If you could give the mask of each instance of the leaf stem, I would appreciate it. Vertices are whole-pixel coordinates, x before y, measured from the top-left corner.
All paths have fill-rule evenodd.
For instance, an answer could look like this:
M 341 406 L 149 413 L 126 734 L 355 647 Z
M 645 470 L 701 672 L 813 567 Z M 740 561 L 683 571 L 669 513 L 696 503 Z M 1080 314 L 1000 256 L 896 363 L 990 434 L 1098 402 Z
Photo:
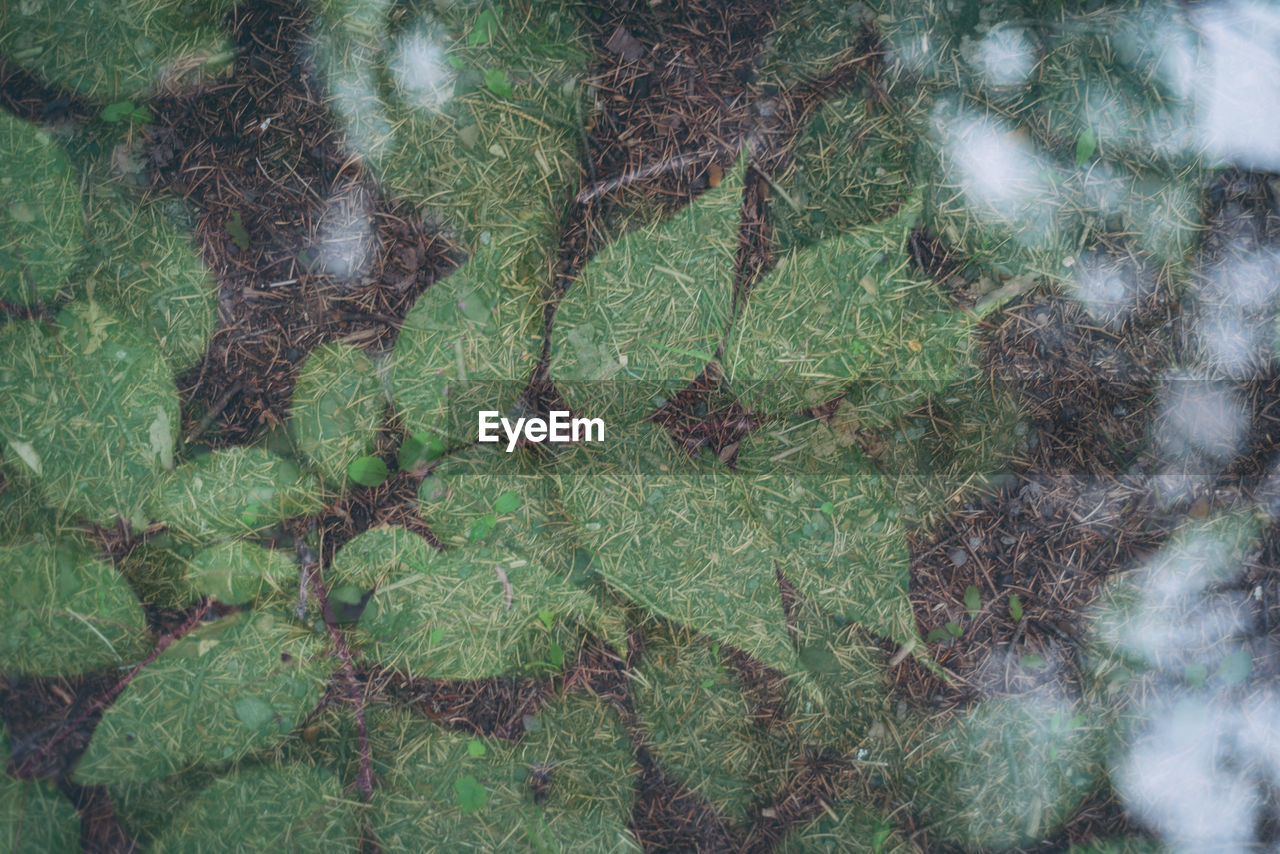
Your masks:
M 341 661 L 348 695 L 354 707 L 359 741 L 360 769 L 357 776 L 357 784 L 365 801 L 371 802 L 374 786 L 371 749 L 369 743 L 363 696 L 359 689 L 353 658 L 350 649 L 333 613 L 321 576 L 319 559 L 314 550 L 299 536 L 295 535 L 294 542 L 301 566 L 301 571 L 309 582 L 313 594 L 320 606 L 323 618 L 336 651 Z

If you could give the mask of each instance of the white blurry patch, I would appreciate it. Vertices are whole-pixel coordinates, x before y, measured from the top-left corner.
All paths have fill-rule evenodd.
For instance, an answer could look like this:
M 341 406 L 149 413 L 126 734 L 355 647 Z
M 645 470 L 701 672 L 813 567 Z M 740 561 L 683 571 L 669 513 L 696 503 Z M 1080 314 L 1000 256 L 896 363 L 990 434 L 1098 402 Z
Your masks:
M 1241 575 L 1244 556 L 1239 538 L 1248 535 L 1238 527 L 1228 531 L 1220 525 L 1215 528 L 1208 527 L 1172 542 L 1133 577 L 1131 595 L 1119 606 L 1104 610 L 1096 625 L 1101 639 L 1130 659 L 1139 661 L 1147 668 L 1181 679 L 1188 665 L 1199 664 L 1211 669 L 1236 648 L 1234 644 L 1248 629 L 1244 595 L 1237 592 L 1214 592 L 1215 587 Z
M 355 182 L 337 185 L 334 193 L 327 201 L 321 217 L 318 239 L 315 247 L 320 270 L 341 282 L 347 282 L 363 276 L 372 265 L 375 253 L 375 233 L 371 214 L 373 201 L 369 189 Z
M 1019 239 L 1026 244 L 1038 244 L 1048 232 L 1053 211 L 1053 186 L 1047 177 L 1053 174 L 1051 162 L 1038 152 L 1028 136 L 994 119 L 962 110 L 950 118 L 940 111 L 935 113 L 934 122 L 943 152 L 948 182 L 959 186 L 970 209 L 981 219 L 1013 226 Z
M 340 118 L 348 148 L 367 157 L 375 156 L 390 140 L 392 132 L 377 94 L 377 67 L 385 45 L 384 31 L 389 0 L 334 0 L 317 20 L 311 58 L 325 79 L 329 105 Z
M 1213 2 L 1194 7 L 1190 17 L 1205 45 L 1196 69 L 1195 98 L 1200 140 L 1209 154 L 1251 169 L 1280 171 L 1280 5 L 1240 0 L 1236 2 Z
M 1225 259 L 1204 270 L 1197 296 L 1196 332 L 1209 368 L 1234 375 L 1266 365 L 1274 354 L 1275 338 L 1276 300 L 1280 290 L 1280 254 L 1272 250 L 1228 252 Z
M 1112 762 L 1113 778 L 1127 807 L 1177 852 L 1257 850 L 1254 835 L 1258 808 L 1266 785 L 1280 783 L 1280 703 L 1274 689 L 1233 690 L 1231 686 L 1247 675 L 1238 668 L 1239 656 L 1249 656 L 1248 596 L 1234 585 L 1258 547 L 1258 526 L 1251 516 L 1219 517 L 1185 526 L 1147 566 L 1116 588 L 1094 624 L 1101 642 L 1121 653 L 1130 668 L 1136 666 L 1141 677 L 1129 683 L 1130 712 L 1138 722 L 1135 739 Z
M 456 73 L 447 60 L 448 35 L 442 28 L 432 22 L 422 22 L 399 38 L 393 46 L 391 71 L 404 98 L 413 105 L 438 112 L 453 94 Z
M 1138 8 L 1129 22 L 1114 28 L 1110 36 L 1121 61 L 1143 77 L 1152 76 L 1175 98 L 1188 98 L 1192 95 L 1196 73 L 1195 36 L 1181 11 L 1173 4 L 1147 3 Z
M 1132 747 L 1114 775 L 1127 807 L 1141 820 L 1157 829 L 1166 842 L 1177 852 L 1250 852 L 1259 850 L 1254 835 L 1258 808 L 1263 799 L 1262 780 L 1274 786 L 1280 781 L 1280 753 L 1276 732 L 1280 725 L 1280 712 L 1274 692 L 1251 695 L 1237 705 L 1217 696 L 1173 696 L 1151 709 L 1150 726 Z
M 1136 259 L 1131 256 L 1118 257 L 1099 252 L 1084 254 L 1072 268 L 1074 279 L 1074 294 L 1093 318 L 1109 325 L 1119 325 L 1133 312 L 1141 295 L 1141 282 L 1143 274 Z
M 1013 26 L 1000 26 L 993 29 L 980 41 L 972 45 L 965 51 L 967 61 L 989 86 L 1014 86 L 1025 82 L 1036 62 L 1034 46 L 1024 30 Z
M 1245 407 L 1225 385 L 1179 373 L 1173 373 L 1165 377 L 1161 412 L 1154 425 L 1155 439 L 1167 456 L 1182 463 L 1223 463 L 1239 450 L 1246 436 L 1249 418 Z

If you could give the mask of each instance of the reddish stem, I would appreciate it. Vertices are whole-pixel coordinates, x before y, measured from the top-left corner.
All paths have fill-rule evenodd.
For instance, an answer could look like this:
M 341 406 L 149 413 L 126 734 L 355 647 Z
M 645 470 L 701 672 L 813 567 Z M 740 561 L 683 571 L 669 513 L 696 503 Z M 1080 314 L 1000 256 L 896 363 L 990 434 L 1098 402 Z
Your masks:
M 210 609 L 213 600 L 205 596 L 196 612 L 175 630 L 160 637 L 154 649 L 114 686 L 100 697 L 86 710 L 72 722 L 63 726 L 37 753 L 25 759 L 17 769 L 17 775 L 21 777 L 29 776 L 57 745 L 86 722 L 89 718 L 109 705 L 132 681 L 144 668 L 148 666 L 174 642 L 193 630 L 203 619 Z
M 316 554 L 301 538 L 295 537 L 295 546 L 305 574 L 314 595 L 321 608 L 322 615 L 336 651 L 342 662 L 345 680 L 349 696 L 354 706 L 358 734 L 360 761 L 357 783 L 366 802 L 371 801 L 374 787 L 371 749 L 369 744 L 363 696 L 359 689 L 352 655 L 350 649 L 331 609 L 321 577 L 319 560 Z

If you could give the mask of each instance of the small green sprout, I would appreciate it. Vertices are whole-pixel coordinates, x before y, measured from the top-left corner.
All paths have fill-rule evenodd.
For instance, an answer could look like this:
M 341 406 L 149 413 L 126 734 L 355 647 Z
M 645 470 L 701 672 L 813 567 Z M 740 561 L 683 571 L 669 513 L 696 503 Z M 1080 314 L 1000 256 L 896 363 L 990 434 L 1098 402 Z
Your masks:
M 1023 607 L 1021 599 L 1015 592 L 1009 595 L 1009 611 L 1010 615 L 1014 621 L 1021 621 L 1023 614 Z
M 380 458 L 372 456 L 365 456 L 352 461 L 347 468 L 347 475 L 352 481 L 363 486 L 370 487 L 377 486 L 385 482 L 389 474 L 386 464 Z

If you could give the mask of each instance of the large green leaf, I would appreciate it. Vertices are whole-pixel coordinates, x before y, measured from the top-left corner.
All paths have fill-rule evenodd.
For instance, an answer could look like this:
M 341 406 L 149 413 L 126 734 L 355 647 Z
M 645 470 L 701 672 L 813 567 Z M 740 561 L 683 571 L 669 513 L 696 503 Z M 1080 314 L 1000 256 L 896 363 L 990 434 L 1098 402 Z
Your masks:
M 492 256 L 488 251 L 474 257 L 460 270 L 433 285 L 415 302 L 397 338 L 390 372 L 392 393 L 400 419 L 411 434 L 427 433 L 444 437 L 452 442 L 475 441 L 479 410 L 495 410 L 506 415 L 536 365 L 540 352 L 541 306 L 528 289 L 508 288 L 489 272 Z
M 640 848 L 627 827 L 635 791 L 634 765 L 619 721 L 608 705 L 578 693 L 551 702 L 532 720 L 522 742 L 513 745 L 493 739 L 477 741 L 402 713 L 375 712 L 371 724 L 376 755 L 387 758 L 388 767 L 378 772 L 384 784 L 374 795 L 372 823 L 384 850 L 433 852 L 540 851 L 638 852 Z M 472 747 L 472 743 L 484 745 L 482 756 Z
M 909 555 L 900 510 L 882 478 L 854 444 L 834 454 L 830 448 L 844 438 L 829 425 L 815 420 L 793 427 L 786 436 L 792 453 L 774 463 L 769 455 L 780 448 L 768 433 L 753 433 L 742 443 L 738 463 L 743 476 L 749 478 L 751 515 L 772 548 L 773 564 L 804 594 L 824 609 L 866 629 L 902 643 L 910 643 L 916 635 L 908 594 Z M 808 473 L 817 465 L 826 465 L 826 475 Z M 781 473 L 766 473 L 780 467 Z
M 49 300 L 63 283 L 78 254 L 81 235 L 82 215 L 76 177 L 65 154 L 49 134 L 6 113 L 0 116 L 0 221 L 0 298 L 21 304 L 34 303 Z M 4 32 L 3 13 L 0 9 L 0 33 Z
M 0 775 L 0 849 L 13 854 L 57 854 L 80 851 L 80 819 L 75 808 L 53 783 L 42 780 L 20 780 Z
M 192 234 L 193 217 L 180 200 L 162 195 L 141 199 L 114 181 L 91 173 L 86 199 L 88 258 L 77 270 L 77 282 L 91 298 L 101 299 L 120 318 L 129 320 L 154 341 L 175 374 L 196 364 L 204 353 L 217 321 L 218 291 L 216 282 L 201 258 Z
M 193 854 L 232 851 L 301 851 L 354 852 L 358 850 L 354 803 L 342 797 L 342 783 L 333 774 L 300 765 L 275 768 L 260 767 L 237 771 L 210 784 L 177 812 L 167 830 L 158 839 L 151 851 Z
M 344 483 L 348 465 L 370 451 L 385 408 L 385 398 L 372 362 L 360 349 L 341 343 L 329 343 L 313 351 L 303 365 L 292 399 L 289 426 L 299 449 L 330 483 Z
M 786 169 L 774 178 L 778 191 L 770 199 L 770 221 L 774 224 L 773 250 L 781 255 L 797 247 L 808 246 L 888 217 L 912 192 L 911 156 L 915 138 L 927 128 L 927 112 L 921 100 L 912 101 L 910 112 L 878 108 L 859 95 L 827 101 L 809 121 L 794 146 Z
M 460 547 L 479 542 L 507 547 L 527 557 L 555 560 L 557 550 L 563 550 L 570 523 L 557 512 L 553 481 L 546 476 L 481 474 L 469 473 L 467 463 L 455 467 L 449 458 L 428 477 L 424 479 L 419 489 L 420 509 L 435 535 L 448 547 Z
M 233 7 L 231 0 L 217 0 L 192 6 L 179 0 L 68 0 L 64 2 L 35 1 L 0 4 L 0 53 L 16 58 L 43 77 L 107 103 L 143 94 L 180 66 L 209 59 L 229 48 L 220 25 L 222 15 Z
M 0 434 L 5 442 L 5 465 L 22 477 L 34 476 L 46 502 L 104 525 L 123 517 L 138 528 L 146 523 L 146 505 L 160 472 L 173 466 L 174 441 L 179 422 L 176 392 L 171 375 L 154 344 L 139 335 L 133 325 L 106 312 L 94 302 L 64 310 L 52 335 L 36 322 L 12 322 L 0 330 L 0 397 L 9 402 L 0 412 Z
M 141 605 L 123 578 L 114 568 L 69 546 L 31 543 L 0 548 L 0 601 L 7 602 L 5 618 L 0 624 L 0 670 L 31 674 L 66 674 L 131 663 L 146 650 L 146 631 Z
M 901 409 L 946 385 L 967 350 L 972 318 L 951 306 L 936 284 L 910 269 L 909 233 L 920 212 L 917 204 L 905 204 L 895 216 L 782 257 L 774 271 L 754 288 L 725 353 L 725 365 L 739 399 L 755 409 L 780 413 L 818 404 L 842 395 L 857 381 L 856 397 L 878 396 L 881 405 Z
M 565 656 L 581 642 L 581 627 L 607 636 L 612 628 L 603 611 L 589 595 L 529 560 L 499 546 L 473 545 L 439 553 L 417 535 L 401 529 L 377 528 L 352 539 L 334 558 L 332 582 L 336 590 L 357 601 L 372 590 L 351 640 L 372 661 L 425 676 L 459 679 L 475 679 L 545 664 L 558 670 Z
M 613 587 L 652 612 L 730 643 L 785 672 L 795 671 L 797 662 L 787 631 L 773 563 L 773 545 L 748 512 L 750 483 L 729 473 L 582 475 L 570 473 L 558 477 L 562 500 L 584 546 L 598 557 L 600 575 Z
M 325 654 L 325 639 L 265 614 L 244 612 L 202 626 L 175 643 L 139 673 L 102 718 L 75 773 L 76 779 L 87 784 L 160 777 L 196 765 L 231 761 L 286 737 L 320 698 L 336 662 Z
M 744 167 L 741 163 L 715 187 L 663 222 L 631 232 L 595 255 L 558 305 L 551 336 L 551 375 L 572 410 L 614 421 L 631 413 L 635 398 L 628 386 L 633 384 L 668 396 L 685 386 L 714 358 L 730 318 Z
M 639 668 L 631 683 L 634 702 L 650 744 L 663 767 L 734 822 L 743 822 L 755 801 L 767 800 L 789 767 L 789 744 L 780 732 L 771 733 L 754 721 L 741 685 L 718 645 L 678 630 L 674 636 L 648 635 Z
M 270 592 L 280 592 L 291 582 L 296 594 L 299 573 L 297 557 L 241 541 L 231 541 L 202 550 L 191 559 L 185 580 L 194 593 L 211 596 L 224 604 L 233 605 L 246 604 Z
M 262 532 L 286 518 L 318 511 L 322 503 L 315 477 L 302 472 L 295 464 L 260 448 L 237 448 L 214 451 L 179 467 L 165 478 L 157 490 L 155 502 L 156 514 L 178 536 L 196 542 L 209 542 Z

